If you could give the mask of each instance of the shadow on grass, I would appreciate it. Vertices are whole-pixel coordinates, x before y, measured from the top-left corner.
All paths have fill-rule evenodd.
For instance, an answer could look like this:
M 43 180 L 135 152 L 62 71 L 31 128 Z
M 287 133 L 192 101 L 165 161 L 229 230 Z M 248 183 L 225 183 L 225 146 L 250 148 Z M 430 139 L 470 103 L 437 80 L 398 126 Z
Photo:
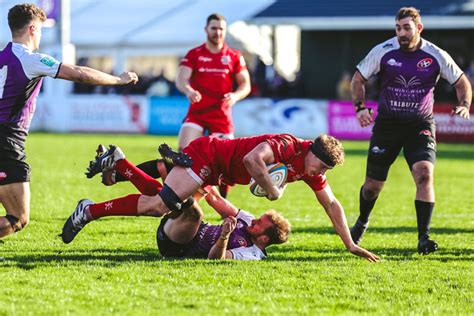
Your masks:
M 369 226 L 367 233 L 393 234 L 408 233 L 417 233 L 417 229 L 415 226 L 411 227 L 406 226 L 390 227 L 376 227 Z M 304 227 L 302 228 L 294 228 L 292 231 L 293 234 L 303 233 L 326 234 L 334 234 L 335 230 L 331 227 Z M 431 228 L 430 231 L 432 235 L 439 234 L 470 234 L 474 233 L 474 229 L 464 228 Z

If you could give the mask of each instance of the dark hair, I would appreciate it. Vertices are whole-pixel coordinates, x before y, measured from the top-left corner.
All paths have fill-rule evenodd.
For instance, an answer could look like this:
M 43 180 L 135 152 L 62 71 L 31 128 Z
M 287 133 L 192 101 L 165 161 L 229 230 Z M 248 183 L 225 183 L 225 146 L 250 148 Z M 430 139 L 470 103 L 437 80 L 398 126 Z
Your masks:
M 421 22 L 421 20 L 420 11 L 417 9 L 413 7 L 404 7 L 400 8 L 396 16 L 396 21 L 409 17 L 411 17 L 416 26 L 417 25 Z
M 216 13 L 212 13 L 214 14 L 209 15 L 207 19 L 206 26 L 209 25 L 210 21 L 215 20 L 221 21 L 225 21 L 226 23 L 226 21 L 223 15 Z
M 47 18 L 45 12 L 34 4 L 20 4 L 14 6 L 9 10 L 8 15 L 8 22 L 12 35 L 18 35 L 18 32 L 24 29 L 24 27 L 31 23 L 34 19 L 38 19 L 42 22 L 46 21 Z

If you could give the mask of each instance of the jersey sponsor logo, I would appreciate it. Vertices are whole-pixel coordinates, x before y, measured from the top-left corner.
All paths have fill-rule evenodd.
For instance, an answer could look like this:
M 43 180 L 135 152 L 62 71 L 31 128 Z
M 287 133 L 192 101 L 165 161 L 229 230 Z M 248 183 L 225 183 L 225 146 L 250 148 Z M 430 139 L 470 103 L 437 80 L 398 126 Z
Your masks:
M 411 78 L 407 81 L 402 75 L 398 75 L 400 76 L 396 77 L 395 82 L 401 85 L 405 88 L 412 88 L 421 84 L 420 80 L 415 76 Z
M 231 60 L 230 56 L 226 55 L 225 55 L 221 57 L 221 63 L 224 65 L 228 65 L 231 61 Z
M 52 57 L 46 56 L 47 57 L 43 57 L 40 61 L 40 62 L 49 67 L 51 67 L 56 63 L 54 59 Z
M 377 146 L 375 146 L 371 148 L 371 152 L 373 152 L 375 154 L 381 154 L 385 153 L 386 150 L 384 148 L 380 148 Z
M 390 105 L 395 108 L 412 108 L 417 109 L 419 106 L 419 102 L 414 102 L 400 101 L 390 100 Z
M 210 176 L 211 172 L 210 168 L 207 166 L 203 166 L 200 171 L 200 175 L 199 173 L 200 178 L 205 179 L 206 179 Z
M 238 244 L 242 247 L 247 247 L 247 241 L 241 236 L 237 236 L 236 240 Z
M 203 56 L 199 56 L 198 59 L 199 61 L 206 62 L 211 62 L 212 60 L 212 58 L 207 57 Z
M 7 177 L 7 173 L 5 172 L 0 172 L 0 181 L 6 179 Z
M 398 62 L 394 59 L 392 58 L 388 60 L 387 63 L 387 64 L 391 66 L 402 67 L 402 63 L 400 62 Z
M 432 58 L 425 58 L 421 60 L 417 63 L 417 68 L 419 68 L 423 69 L 429 67 L 433 62 Z
M 419 134 L 420 135 L 432 136 L 432 134 L 430 130 L 425 130 L 427 129 L 420 131 Z
M 227 69 L 211 68 L 200 67 L 198 70 L 200 72 L 217 73 L 227 73 L 230 71 Z
M 393 48 L 393 44 L 389 43 L 386 44 L 381 47 L 385 49 L 389 48 Z

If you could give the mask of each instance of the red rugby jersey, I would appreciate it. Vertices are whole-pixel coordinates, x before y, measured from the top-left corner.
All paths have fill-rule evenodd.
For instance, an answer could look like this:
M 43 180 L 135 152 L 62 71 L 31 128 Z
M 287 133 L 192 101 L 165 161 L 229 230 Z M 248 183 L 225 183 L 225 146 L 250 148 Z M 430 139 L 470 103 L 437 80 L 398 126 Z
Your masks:
M 230 140 L 212 139 L 215 146 L 215 152 L 218 153 L 213 160 L 214 169 L 219 172 L 224 182 L 230 184 L 248 184 L 250 180 L 250 176 L 243 163 L 243 157 L 259 144 L 265 141 L 270 145 L 273 151 L 276 163 L 281 162 L 287 166 L 288 170 L 287 183 L 302 180 L 308 184 L 315 192 L 323 189 L 327 186 L 326 176 L 319 174 L 310 176 L 305 173 L 304 164 L 304 160 L 306 155 L 310 149 L 311 141 L 299 139 L 289 134 L 268 134 L 259 136 L 239 138 Z
M 247 69 L 244 59 L 238 50 L 234 50 L 225 44 L 220 52 L 215 54 L 211 52 L 207 49 L 205 43 L 199 46 L 190 50 L 182 60 L 180 65 L 186 66 L 192 69 L 192 74 L 190 80 L 190 84 L 192 88 L 200 92 L 202 96 L 201 102 L 191 104 L 192 108 L 200 109 L 205 108 L 210 105 L 218 103 L 226 93 L 233 91 L 234 76 L 243 70 Z

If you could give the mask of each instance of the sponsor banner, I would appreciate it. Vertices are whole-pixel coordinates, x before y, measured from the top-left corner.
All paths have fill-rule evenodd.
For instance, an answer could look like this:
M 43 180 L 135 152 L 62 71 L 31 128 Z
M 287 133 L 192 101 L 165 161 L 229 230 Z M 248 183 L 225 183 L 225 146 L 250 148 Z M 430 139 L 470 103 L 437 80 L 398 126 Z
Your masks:
M 436 125 L 436 138 L 438 142 L 455 142 L 474 143 L 474 119 L 473 121 L 474 111 L 472 107 L 470 112 L 471 118 L 470 120 L 466 120 L 458 116 L 450 116 L 453 106 L 452 104 L 442 103 L 438 103 L 434 105 L 434 114 Z
M 150 134 L 171 135 L 177 135 L 183 120 L 186 115 L 189 106 L 189 102 L 185 96 L 178 96 L 176 97 L 150 97 L 150 110 L 149 127 L 148 131 Z
M 319 135 L 328 131 L 327 122 L 327 101 L 323 100 L 299 99 L 293 99 L 275 100 L 267 98 L 249 98 L 238 102 L 233 108 L 233 115 L 236 137 L 257 135 L 271 133 L 289 133 L 299 137 L 312 139 Z
M 354 105 L 349 101 L 342 101 L 328 100 L 328 124 L 329 134 L 339 139 L 352 140 L 365 140 L 370 139 L 372 132 L 372 126 L 361 128 L 357 118 Z M 372 101 L 367 101 L 366 106 L 371 108 L 374 112 L 373 116 L 375 120 L 377 110 L 377 103 Z
M 93 132 L 116 133 L 146 133 L 148 129 L 148 98 L 141 96 L 93 95 L 69 95 L 66 97 L 60 98 L 39 97 L 35 116 L 32 123 L 31 130 L 42 130 L 60 132 Z

